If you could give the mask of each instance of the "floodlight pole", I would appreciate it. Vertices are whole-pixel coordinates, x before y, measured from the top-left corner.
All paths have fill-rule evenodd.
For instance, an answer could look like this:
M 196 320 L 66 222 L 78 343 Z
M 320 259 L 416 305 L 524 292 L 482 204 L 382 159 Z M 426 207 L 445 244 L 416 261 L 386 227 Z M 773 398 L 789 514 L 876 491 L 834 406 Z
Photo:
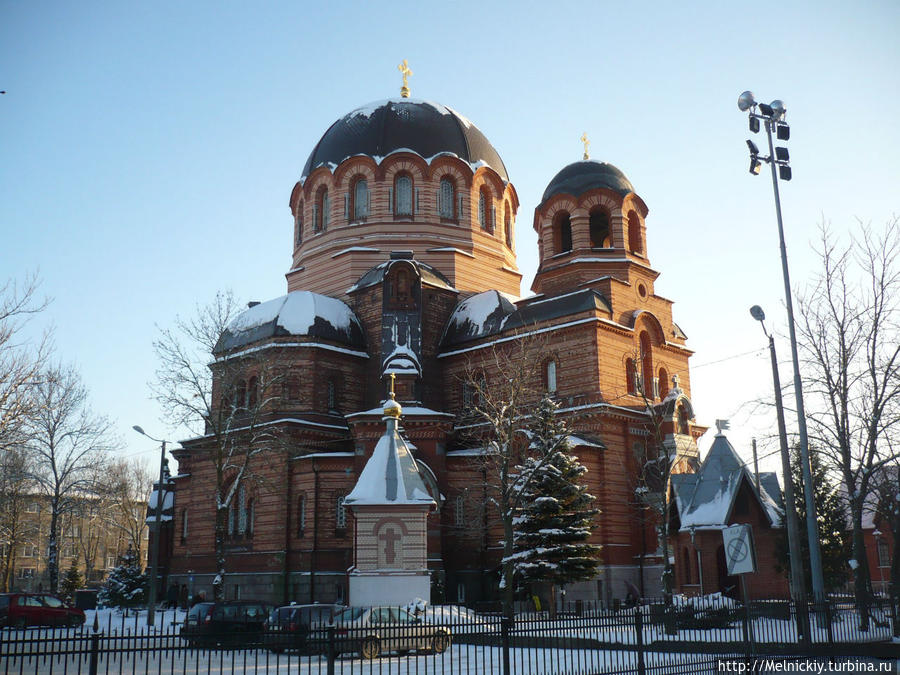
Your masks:
M 799 364 L 798 351 L 789 272 L 785 241 L 776 163 L 771 160 L 770 165 L 773 184 L 779 239 L 792 359 L 795 397 L 796 403 L 806 514 L 813 596 L 816 603 L 825 602 L 824 579 L 818 535 L 817 517 L 814 499 L 805 410 Z M 775 157 L 772 135 L 773 120 L 767 117 L 764 122 L 771 157 Z
M 764 120 L 770 155 L 765 160 L 770 164 L 772 175 L 787 313 L 793 366 L 794 388 L 798 421 L 798 428 L 806 510 L 807 532 L 813 592 L 815 603 L 825 602 L 824 578 L 818 536 L 817 521 L 813 490 L 805 409 L 803 398 L 789 273 L 778 184 L 777 161 L 773 144 L 772 133 L 777 121 L 784 113 L 784 104 L 780 101 L 773 101 L 771 105 L 758 104 L 752 92 L 746 91 L 738 98 L 738 106 L 741 111 L 749 111 L 749 117 Z M 760 112 L 756 112 L 758 105 Z
M 145 433 L 140 426 L 135 425 L 133 430 L 161 444 L 159 479 L 157 486 L 154 522 L 156 534 L 153 547 L 150 552 L 150 579 L 147 603 L 147 626 L 154 627 L 158 569 L 159 551 L 161 544 L 161 522 L 164 498 L 163 487 L 164 478 L 166 441 L 154 438 Z

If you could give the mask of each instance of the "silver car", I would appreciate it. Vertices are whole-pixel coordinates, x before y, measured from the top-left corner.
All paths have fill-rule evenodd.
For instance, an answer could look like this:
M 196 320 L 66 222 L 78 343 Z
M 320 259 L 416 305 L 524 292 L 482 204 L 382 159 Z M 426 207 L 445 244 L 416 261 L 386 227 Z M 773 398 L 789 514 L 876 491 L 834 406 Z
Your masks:
M 447 627 L 426 622 L 402 608 L 392 607 L 380 607 L 370 608 L 350 607 L 335 615 L 334 620 L 337 653 L 358 652 L 364 659 L 374 659 L 382 653 L 393 652 L 404 654 L 412 650 L 429 651 L 439 654 L 444 652 L 451 645 L 451 633 Z

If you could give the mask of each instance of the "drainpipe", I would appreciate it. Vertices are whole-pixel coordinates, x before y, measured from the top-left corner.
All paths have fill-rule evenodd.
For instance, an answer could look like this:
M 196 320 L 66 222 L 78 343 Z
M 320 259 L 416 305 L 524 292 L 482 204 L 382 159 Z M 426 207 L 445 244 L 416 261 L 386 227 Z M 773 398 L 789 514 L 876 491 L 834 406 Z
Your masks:
M 283 571 L 283 585 L 282 602 L 285 606 L 289 603 L 290 595 L 290 566 L 289 561 L 291 549 L 291 535 L 292 531 L 291 514 L 293 505 L 292 490 L 292 472 L 293 466 L 289 454 L 285 452 L 286 466 L 286 484 L 285 488 L 286 500 L 285 529 Z

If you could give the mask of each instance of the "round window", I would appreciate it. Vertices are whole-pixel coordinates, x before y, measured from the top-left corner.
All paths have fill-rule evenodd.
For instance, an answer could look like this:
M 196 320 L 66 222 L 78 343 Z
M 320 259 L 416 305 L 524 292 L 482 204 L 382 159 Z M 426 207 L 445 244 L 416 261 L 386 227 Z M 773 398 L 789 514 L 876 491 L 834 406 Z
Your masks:
M 638 284 L 638 292 L 640 296 L 642 299 L 646 299 L 647 295 L 647 289 L 645 285 L 641 283 L 642 284 Z

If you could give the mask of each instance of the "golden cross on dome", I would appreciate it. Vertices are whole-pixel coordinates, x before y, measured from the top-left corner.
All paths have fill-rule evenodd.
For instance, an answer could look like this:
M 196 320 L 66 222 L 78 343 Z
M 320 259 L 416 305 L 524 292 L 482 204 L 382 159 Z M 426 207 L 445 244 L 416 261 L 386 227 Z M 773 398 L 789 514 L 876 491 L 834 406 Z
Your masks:
M 394 386 L 396 377 L 396 373 L 390 372 L 390 390 L 389 394 L 391 399 L 395 399 L 395 395 Z
M 583 160 L 589 160 L 589 148 L 590 142 L 588 139 L 586 132 L 585 132 L 580 139 L 584 145 L 584 151 Z
M 410 91 L 408 85 L 408 76 L 413 74 L 413 71 L 408 67 L 408 62 L 405 58 L 398 66 L 398 70 L 402 73 L 402 81 L 403 85 L 401 89 L 401 97 L 408 98 L 410 97 Z

